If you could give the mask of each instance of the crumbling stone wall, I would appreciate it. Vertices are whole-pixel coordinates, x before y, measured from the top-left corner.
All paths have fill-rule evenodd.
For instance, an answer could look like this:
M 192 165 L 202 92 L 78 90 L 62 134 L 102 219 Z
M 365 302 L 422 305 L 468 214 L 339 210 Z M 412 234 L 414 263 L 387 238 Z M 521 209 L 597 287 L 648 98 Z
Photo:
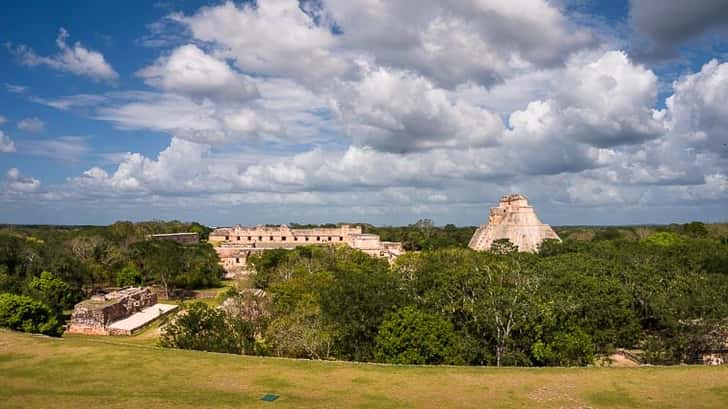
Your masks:
M 108 335 L 108 325 L 114 322 L 125 318 L 145 308 L 157 304 L 157 295 L 148 288 L 131 287 L 103 295 L 95 296 L 88 300 L 83 301 L 75 305 L 67 332 L 100 335 Z

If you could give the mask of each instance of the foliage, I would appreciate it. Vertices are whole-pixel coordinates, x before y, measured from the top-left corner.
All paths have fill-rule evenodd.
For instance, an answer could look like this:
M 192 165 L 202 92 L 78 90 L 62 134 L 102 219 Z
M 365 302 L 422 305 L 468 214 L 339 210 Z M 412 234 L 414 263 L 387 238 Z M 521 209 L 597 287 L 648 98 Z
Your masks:
M 143 281 L 159 283 L 165 290 L 168 296 L 176 289 L 180 288 L 189 290 L 197 288 L 206 288 L 219 286 L 219 279 L 222 275 L 221 267 L 217 263 L 218 258 L 213 248 L 207 243 L 194 246 L 181 245 L 171 241 L 162 240 L 158 241 L 153 240 L 135 243 L 131 246 L 129 251 L 139 270 L 144 272 Z
M 402 242 L 404 248 L 408 251 L 431 250 L 449 247 L 456 247 L 465 248 L 476 229 L 476 227 L 469 226 L 465 227 L 458 227 L 452 224 L 447 224 L 442 227 L 435 226 L 431 219 L 423 219 L 412 225 L 401 227 L 377 227 L 369 225 L 365 225 L 363 229 L 365 233 L 379 234 L 383 241 L 395 241 Z
M 321 316 L 320 308 L 314 304 L 297 305 L 294 310 L 286 314 L 280 315 L 271 321 L 265 334 L 266 340 L 273 354 L 277 356 L 316 359 L 328 359 L 332 356 L 335 333 L 334 328 L 327 324 Z
M 681 239 L 679 235 L 675 233 L 667 232 L 658 232 L 651 235 L 643 240 L 645 243 L 657 246 L 668 247 L 673 246 L 680 243 Z
M 213 307 L 201 302 L 195 302 L 183 306 L 184 311 L 174 317 L 165 325 L 160 338 L 160 345 L 166 347 L 241 354 L 252 354 L 255 350 L 255 342 L 254 331 L 252 323 L 234 314 L 227 313 L 225 310 Z
M 533 345 L 532 350 L 533 356 L 536 361 L 544 365 L 555 366 L 585 366 L 592 363 L 594 358 L 593 346 L 591 337 L 579 329 L 572 332 L 556 332 L 549 342 L 538 341 Z
M 50 272 L 43 271 L 39 277 L 33 277 L 28 283 L 28 295 L 45 304 L 53 311 L 60 315 L 64 309 L 72 307 L 70 287 L 63 281 Z
M 4 293 L 0 295 L 0 327 L 4 327 L 20 331 L 34 333 L 39 333 L 52 336 L 60 336 L 63 331 L 62 327 L 53 311 L 46 305 L 27 296 Z
M 457 350 L 459 343 L 452 324 L 439 316 L 421 311 L 412 306 L 402 308 L 391 314 L 381 323 L 376 340 L 376 351 L 375 356 L 378 361 L 399 364 L 451 364 L 460 363 L 459 355 Z
M 587 365 L 595 354 L 607 353 L 615 348 L 643 348 L 647 362 L 662 363 L 695 362 L 714 345 L 728 318 L 728 226 L 695 222 L 665 226 L 577 227 L 556 228 L 564 240 L 543 242 L 538 254 L 517 253 L 504 242 L 491 252 L 474 252 L 466 247 L 474 228 L 438 227 L 426 219 L 405 227 L 364 227 L 365 231 L 380 234 L 384 240 L 405 240 L 408 249 L 422 250 L 403 255 L 392 265 L 345 246 L 314 246 L 268 251 L 249 257 L 255 273 L 250 281 L 265 292 L 242 290 L 228 292 L 223 310 L 192 306 L 171 324 L 163 344 L 187 348 L 320 359 L 377 360 L 403 362 L 454 362 L 477 365 Z M 139 223 L 119 222 L 107 227 L 8 226 L 0 229 L 0 291 L 27 296 L 41 316 L 43 310 L 55 316 L 98 286 L 146 283 L 162 285 L 169 292 L 219 285 L 220 267 L 214 249 L 206 243 L 190 246 L 143 239 L 150 233 L 190 230 L 196 225 L 157 222 Z
M 143 277 L 140 271 L 135 265 L 130 263 L 119 271 L 116 275 L 116 285 L 120 287 L 137 286 L 143 283 Z
M 518 246 L 514 244 L 508 239 L 500 239 L 496 240 L 491 244 L 490 251 L 495 254 L 502 255 L 518 252 Z

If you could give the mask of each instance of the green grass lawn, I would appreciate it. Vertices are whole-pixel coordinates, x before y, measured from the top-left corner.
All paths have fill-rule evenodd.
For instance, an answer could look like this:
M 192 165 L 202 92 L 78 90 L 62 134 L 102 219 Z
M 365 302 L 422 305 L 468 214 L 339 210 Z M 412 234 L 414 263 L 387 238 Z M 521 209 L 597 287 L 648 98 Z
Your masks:
M 728 367 L 679 366 L 675 367 L 608 368 L 500 368 L 388 366 L 383 365 L 262 358 L 156 348 L 141 335 L 132 338 L 67 336 L 61 339 L 52 339 L 0 330 L 0 408 L 242 408 L 525 408 L 728 408 Z M 281 397 L 272 403 L 259 400 L 266 393 L 277 393 Z

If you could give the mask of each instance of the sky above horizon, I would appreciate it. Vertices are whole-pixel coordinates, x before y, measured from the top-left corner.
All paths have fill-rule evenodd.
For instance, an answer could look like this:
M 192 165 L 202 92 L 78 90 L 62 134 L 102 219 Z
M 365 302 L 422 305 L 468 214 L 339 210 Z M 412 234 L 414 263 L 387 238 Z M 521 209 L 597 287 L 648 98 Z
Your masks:
M 274 223 L 365 222 L 380 225 L 405 225 L 427 217 L 437 224 L 476 225 L 487 222 L 487 211 L 504 194 L 525 193 L 543 221 L 555 225 L 657 224 L 698 220 L 710 222 L 728 221 L 728 0 L 615 0 L 445 0 L 294 0 L 149 2 L 136 0 L 117 7 L 98 1 L 2 2 L 0 12 L 0 223 L 47 224 L 106 224 L 119 220 L 180 219 L 214 225 Z

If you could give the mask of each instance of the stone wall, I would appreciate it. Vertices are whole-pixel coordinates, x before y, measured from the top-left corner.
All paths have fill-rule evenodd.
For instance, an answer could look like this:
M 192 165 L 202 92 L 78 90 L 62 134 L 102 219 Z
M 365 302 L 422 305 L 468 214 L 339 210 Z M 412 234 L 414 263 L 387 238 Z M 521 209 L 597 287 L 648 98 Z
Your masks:
M 209 235 L 209 241 L 254 246 L 264 245 L 268 246 L 276 244 L 291 248 L 299 245 L 310 244 L 339 243 L 350 243 L 353 236 L 362 234 L 361 227 L 357 226 L 344 225 L 334 228 L 292 229 L 285 225 L 273 227 L 269 226 L 261 226 L 249 227 L 237 225 L 233 227 L 225 227 L 216 229 Z
M 190 233 L 180 233 L 162 234 L 158 234 L 148 235 L 146 239 L 157 240 L 164 240 L 173 241 L 183 245 L 193 244 L 197 244 L 199 241 L 199 237 L 198 233 L 192 232 Z
M 260 226 L 250 227 L 240 226 L 217 228 L 209 235 L 209 241 L 214 245 L 226 273 L 226 277 L 231 277 L 248 274 L 247 258 L 251 255 L 269 249 L 292 249 L 299 246 L 308 245 L 345 245 L 362 251 L 371 256 L 386 258 L 391 261 L 404 252 L 401 243 L 389 242 L 381 242 L 378 235 L 370 234 L 363 234 L 360 226 L 351 226 L 346 224 L 335 228 L 292 229 L 285 225 L 273 227 L 269 226 Z
M 148 288 L 132 287 L 102 295 L 95 296 L 88 300 L 83 301 L 75 305 L 67 332 L 74 333 L 102 335 L 108 335 L 108 325 L 114 322 L 128 317 L 144 308 L 157 304 L 157 295 Z

